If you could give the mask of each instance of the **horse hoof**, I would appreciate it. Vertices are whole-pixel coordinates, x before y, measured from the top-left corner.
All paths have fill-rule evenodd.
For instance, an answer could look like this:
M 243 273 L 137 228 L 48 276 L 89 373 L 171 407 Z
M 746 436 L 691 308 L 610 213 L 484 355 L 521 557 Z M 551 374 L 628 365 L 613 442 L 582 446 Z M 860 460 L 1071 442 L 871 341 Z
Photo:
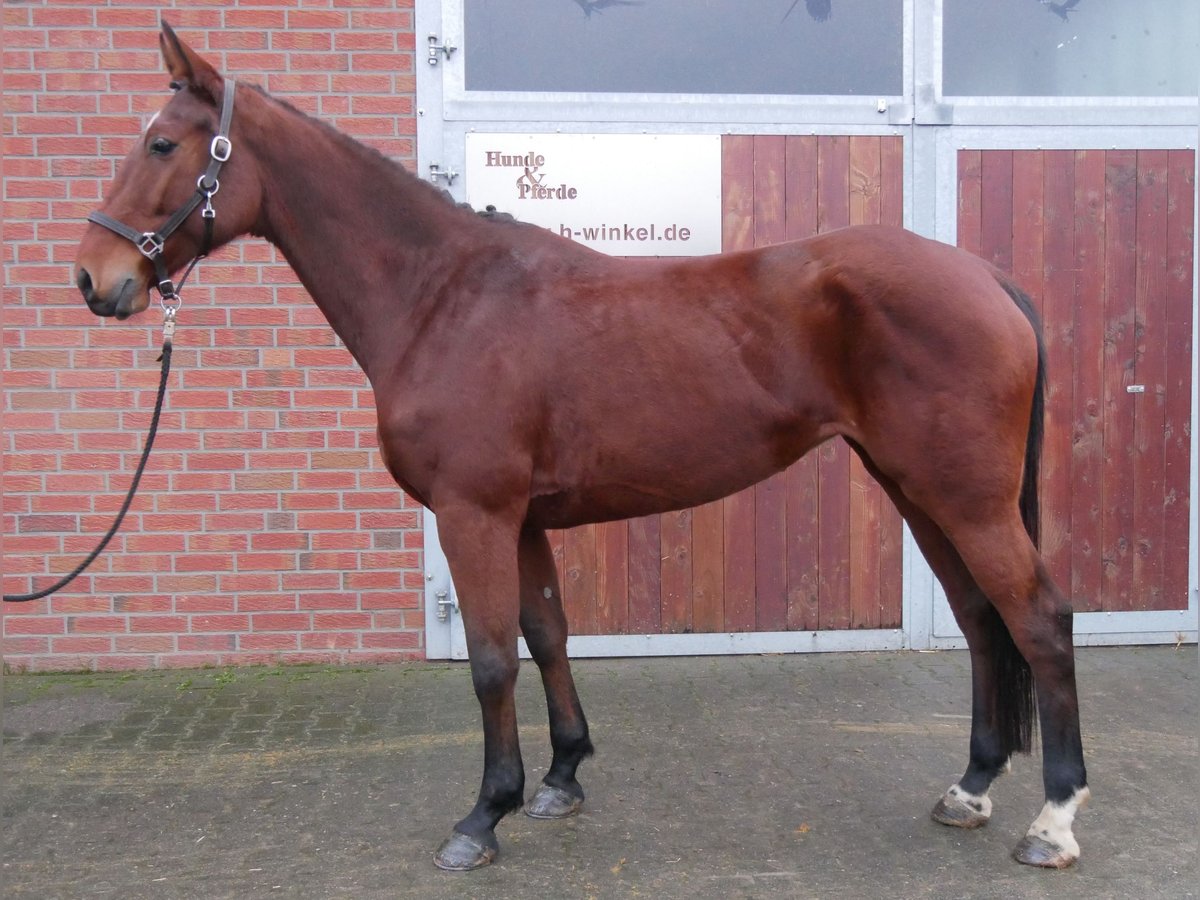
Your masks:
M 467 871 L 485 866 L 492 862 L 498 851 L 498 843 L 493 835 L 489 839 L 481 840 L 455 831 L 439 848 L 433 861 L 438 868 L 448 871 Z
M 1026 835 L 1018 844 L 1012 855 L 1015 860 L 1023 864 L 1040 867 L 1062 869 L 1070 866 L 1078 859 L 1078 853 L 1072 853 L 1065 848 L 1044 839 L 1036 835 Z
M 577 797 L 563 789 L 542 783 L 535 794 L 525 806 L 525 813 L 529 816 L 536 819 L 560 819 L 574 815 L 579 811 L 583 803 L 583 797 Z
M 949 789 L 937 803 L 931 813 L 933 820 L 945 825 L 966 829 L 980 828 L 988 823 L 991 811 L 989 798 L 973 796 L 962 791 L 955 785 Z

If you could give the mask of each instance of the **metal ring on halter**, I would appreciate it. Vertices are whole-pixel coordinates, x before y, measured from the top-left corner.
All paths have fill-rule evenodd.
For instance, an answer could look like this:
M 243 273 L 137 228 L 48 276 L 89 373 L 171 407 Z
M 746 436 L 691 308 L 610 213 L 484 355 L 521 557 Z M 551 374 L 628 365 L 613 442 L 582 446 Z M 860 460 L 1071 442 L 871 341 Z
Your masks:
M 220 184 L 219 179 L 213 179 L 211 188 L 204 183 L 205 174 L 198 176 L 197 187 L 199 191 L 206 195 L 207 198 L 211 199 L 211 197 L 217 194 L 220 188 Z
M 165 315 L 171 318 L 173 318 L 182 305 L 182 297 L 176 292 L 172 290 L 161 294 L 160 293 L 159 304 Z

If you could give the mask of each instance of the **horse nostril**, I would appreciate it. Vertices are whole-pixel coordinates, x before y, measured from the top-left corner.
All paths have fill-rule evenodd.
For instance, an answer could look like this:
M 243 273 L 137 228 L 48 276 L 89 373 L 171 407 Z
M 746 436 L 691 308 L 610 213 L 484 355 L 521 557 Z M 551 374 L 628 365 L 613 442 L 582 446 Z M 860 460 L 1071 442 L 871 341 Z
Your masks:
M 92 281 L 89 274 L 86 269 L 80 268 L 76 280 L 77 286 L 85 298 L 90 298 L 93 293 Z

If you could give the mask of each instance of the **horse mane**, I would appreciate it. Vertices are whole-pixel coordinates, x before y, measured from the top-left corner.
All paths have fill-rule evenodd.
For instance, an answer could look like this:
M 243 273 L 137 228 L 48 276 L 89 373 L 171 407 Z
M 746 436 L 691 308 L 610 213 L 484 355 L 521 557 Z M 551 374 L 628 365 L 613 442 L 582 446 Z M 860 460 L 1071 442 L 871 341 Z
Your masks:
M 473 213 L 487 221 L 511 225 L 527 225 L 508 213 L 498 211 L 491 205 L 482 210 L 476 210 L 469 203 L 456 201 L 448 191 L 420 178 L 402 164 L 373 147 L 341 131 L 319 118 L 308 114 L 285 99 L 272 95 L 258 83 L 246 83 L 248 87 L 269 101 L 278 105 L 288 112 L 315 124 L 338 143 L 390 177 L 402 180 L 407 184 L 415 182 L 430 195 L 458 209 Z

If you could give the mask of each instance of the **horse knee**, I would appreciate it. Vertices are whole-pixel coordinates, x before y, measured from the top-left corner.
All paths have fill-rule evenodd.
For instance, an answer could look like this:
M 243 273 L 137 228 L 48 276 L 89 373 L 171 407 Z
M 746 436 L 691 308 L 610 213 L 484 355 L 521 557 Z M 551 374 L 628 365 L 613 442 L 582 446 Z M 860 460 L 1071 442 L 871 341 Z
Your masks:
M 514 647 L 510 653 L 494 648 L 478 648 L 471 651 L 470 665 L 473 685 L 478 698 L 482 701 L 512 693 L 519 670 L 519 661 Z

